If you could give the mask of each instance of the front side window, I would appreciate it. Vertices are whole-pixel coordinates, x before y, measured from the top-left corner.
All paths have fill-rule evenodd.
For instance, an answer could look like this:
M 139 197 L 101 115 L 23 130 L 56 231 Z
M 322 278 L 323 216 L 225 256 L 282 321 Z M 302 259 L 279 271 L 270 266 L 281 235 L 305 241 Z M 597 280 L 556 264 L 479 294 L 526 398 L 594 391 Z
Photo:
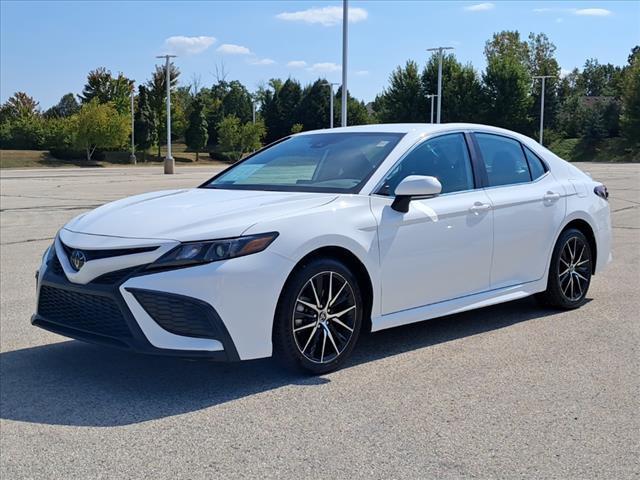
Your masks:
M 475 135 L 487 172 L 489 186 L 496 186 L 523 183 L 532 181 L 528 165 L 521 146 L 520 142 L 506 137 L 491 134 L 477 133 Z
M 474 189 L 473 173 L 469 154 L 464 135 L 459 133 L 440 136 L 426 141 L 407 154 L 405 158 L 394 167 L 385 180 L 383 186 L 378 193 L 391 196 L 400 182 L 408 176 L 413 175 L 432 176 L 437 178 L 442 186 L 442 193 L 448 193 Z
M 352 193 L 357 192 L 397 144 L 404 134 L 400 133 L 386 133 L 354 132 L 352 133 L 323 133 L 297 136 L 286 139 L 252 156 L 219 175 L 203 186 L 205 188 L 285 191 Z

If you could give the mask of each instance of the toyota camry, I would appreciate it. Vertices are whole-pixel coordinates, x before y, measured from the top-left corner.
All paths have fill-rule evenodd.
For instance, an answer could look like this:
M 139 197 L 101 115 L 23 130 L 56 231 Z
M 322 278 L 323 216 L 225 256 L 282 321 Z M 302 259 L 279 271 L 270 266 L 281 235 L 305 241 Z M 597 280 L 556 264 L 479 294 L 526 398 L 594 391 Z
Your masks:
M 139 352 L 232 361 L 276 356 L 287 366 L 321 374 L 337 368 L 350 356 L 362 331 L 376 331 L 534 295 L 546 305 L 561 309 L 575 309 L 585 302 L 591 279 L 610 262 L 611 226 L 606 187 L 527 137 L 504 129 L 472 124 L 397 124 L 340 128 L 294 134 L 258 151 L 194 188 L 147 193 L 111 202 L 66 223 L 44 254 L 37 276 L 37 311 L 31 319 L 34 325 L 68 337 Z

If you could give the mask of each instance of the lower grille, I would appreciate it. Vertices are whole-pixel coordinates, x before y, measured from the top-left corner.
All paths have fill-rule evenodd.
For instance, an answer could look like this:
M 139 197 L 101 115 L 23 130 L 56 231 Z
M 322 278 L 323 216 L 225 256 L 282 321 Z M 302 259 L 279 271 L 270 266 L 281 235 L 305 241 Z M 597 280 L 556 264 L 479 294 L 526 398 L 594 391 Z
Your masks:
M 131 274 L 140 268 L 140 266 L 131 267 L 106 273 L 92 280 L 91 279 L 91 283 L 103 284 L 108 285 L 113 285 L 121 283 L 124 279 L 128 278 Z
M 65 276 L 63 268 L 57 256 L 57 254 L 54 254 L 52 259 L 50 261 L 50 266 L 51 270 L 55 275 L 60 276 Z
M 179 295 L 131 288 L 130 291 L 148 314 L 164 329 L 174 334 L 183 336 L 220 339 L 219 333 L 216 327 L 216 323 L 212 315 L 212 308 L 205 303 L 196 299 Z
M 131 337 L 131 333 L 121 311 L 114 300 L 101 296 L 70 291 L 42 285 L 40 291 L 38 307 L 38 314 L 50 322 L 91 333 L 113 337 Z

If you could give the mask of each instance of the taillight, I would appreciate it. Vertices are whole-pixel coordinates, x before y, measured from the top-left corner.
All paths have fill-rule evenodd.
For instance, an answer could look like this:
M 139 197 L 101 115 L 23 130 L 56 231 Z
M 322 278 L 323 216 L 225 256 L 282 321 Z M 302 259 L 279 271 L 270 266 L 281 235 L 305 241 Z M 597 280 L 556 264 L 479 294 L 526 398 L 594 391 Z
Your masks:
M 605 199 L 603 200 L 608 200 L 609 194 L 607 189 L 605 185 L 599 185 L 594 188 L 594 193 L 601 198 Z

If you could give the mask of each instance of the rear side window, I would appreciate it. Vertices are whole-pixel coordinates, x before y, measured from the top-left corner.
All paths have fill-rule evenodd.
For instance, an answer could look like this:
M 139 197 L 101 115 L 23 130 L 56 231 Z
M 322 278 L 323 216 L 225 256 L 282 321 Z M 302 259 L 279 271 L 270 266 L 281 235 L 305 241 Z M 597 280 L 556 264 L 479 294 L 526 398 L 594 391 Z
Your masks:
M 523 147 L 525 152 L 526 158 L 529 165 L 530 172 L 533 180 L 534 180 L 542 176 L 547 171 L 544 165 L 537 155 L 532 152 L 531 150 L 526 147 Z
M 520 143 L 509 138 L 490 134 L 479 133 L 475 134 L 486 169 L 488 177 L 489 186 L 495 186 L 506 185 L 530 182 L 531 178 L 529 167 Z

